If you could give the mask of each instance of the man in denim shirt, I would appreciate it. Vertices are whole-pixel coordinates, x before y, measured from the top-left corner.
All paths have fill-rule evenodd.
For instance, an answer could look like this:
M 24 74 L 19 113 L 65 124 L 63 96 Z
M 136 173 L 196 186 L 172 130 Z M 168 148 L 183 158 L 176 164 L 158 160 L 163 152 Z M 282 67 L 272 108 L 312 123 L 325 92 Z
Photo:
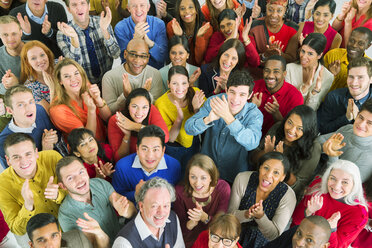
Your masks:
M 205 102 L 203 107 L 198 112 L 186 122 L 185 127 L 187 133 L 191 135 L 197 135 L 202 133 L 207 130 L 202 146 L 201 153 L 208 155 L 214 160 L 219 170 L 221 178 L 231 183 L 233 182 L 235 177 L 239 172 L 248 170 L 247 157 L 249 151 L 255 149 L 258 145 L 262 134 L 261 129 L 263 121 L 263 115 L 255 104 L 247 102 L 251 94 L 250 91 L 254 85 L 252 77 L 245 71 L 238 70 L 231 74 L 228 80 L 226 93 L 211 97 Z

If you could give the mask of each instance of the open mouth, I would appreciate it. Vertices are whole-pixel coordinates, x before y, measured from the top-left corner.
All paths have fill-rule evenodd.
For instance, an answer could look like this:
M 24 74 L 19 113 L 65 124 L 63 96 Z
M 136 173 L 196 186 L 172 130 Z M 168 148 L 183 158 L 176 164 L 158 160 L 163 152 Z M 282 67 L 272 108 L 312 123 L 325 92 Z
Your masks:
M 205 186 L 195 186 L 195 190 L 197 191 L 201 191 L 204 187 Z
M 86 184 L 86 182 L 82 182 L 84 183 L 79 184 L 79 186 L 77 186 L 77 190 L 81 190 L 85 188 Z
M 26 115 L 27 118 L 31 118 L 35 115 L 32 113 L 28 114 L 26 114 Z
M 267 187 L 271 185 L 272 183 L 264 179 L 263 179 L 261 183 L 261 184 L 263 187 Z

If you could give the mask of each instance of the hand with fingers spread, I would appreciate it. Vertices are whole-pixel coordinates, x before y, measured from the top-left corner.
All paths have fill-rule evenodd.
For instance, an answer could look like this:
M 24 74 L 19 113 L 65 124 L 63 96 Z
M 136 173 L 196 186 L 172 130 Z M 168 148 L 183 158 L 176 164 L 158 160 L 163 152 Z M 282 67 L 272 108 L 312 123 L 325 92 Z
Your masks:
M 135 25 L 135 31 L 133 35 L 133 38 L 144 39 L 146 34 L 150 31 L 149 26 L 147 22 L 140 22 Z
M 276 96 L 272 96 L 273 100 L 273 103 L 267 102 L 264 107 L 264 108 L 266 111 L 274 116 L 275 119 L 279 119 L 277 118 L 275 118 L 275 116 L 279 115 L 278 114 L 282 115 L 281 114 L 279 110 L 279 106 L 280 107 L 278 102 L 276 98 L 274 97 Z
M 78 218 L 76 222 L 78 226 L 82 229 L 83 232 L 90 233 L 98 235 L 98 234 L 102 234 L 103 231 L 100 226 L 98 222 L 94 219 L 87 214 L 89 213 L 84 212 L 84 216 L 86 220 L 79 218 Z
M 260 16 L 261 12 L 261 8 L 258 4 L 258 1 L 260 0 L 255 0 L 254 7 L 253 5 L 251 17 L 254 18 L 258 18 Z
M 132 90 L 132 87 L 129 81 L 129 78 L 127 73 L 125 73 L 122 75 L 123 85 L 123 93 L 125 97 L 129 97 L 128 96 Z
M 161 0 L 157 2 L 156 7 L 156 16 L 161 19 L 166 17 L 167 13 L 166 8 L 167 10 L 167 3 L 163 0 Z
M 264 152 L 267 153 L 273 151 L 274 151 L 275 147 L 276 136 L 275 138 L 275 136 L 271 137 L 270 135 L 266 135 L 265 139 L 264 148 Z
M 340 60 L 337 60 L 333 61 L 333 62 L 329 64 L 328 68 L 331 73 L 335 76 L 338 75 L 338 74 L 341 70 L 341 64 Z
M 111 176 L 115 171 L 113 164 L 109 162 L 106 162 L 104 165 L 102 161 L 99 161 L 99 166 L 101 170 L 106 177 L 111 177 Z
M 342 142 L 344 138 L 344 136 L 340 133 L 334 133 L 323 145 L 323 152 L 332 157 L 337 157 L 344 153 L 343 152 L 339 150 L 345 146 L 347 144 L 344 142 Z
M 357 9 L 353 7 L 352 7 L 348 13 L 347 14 L 344 20 L 345 22 L 345 24 L 350 24 L 350 25 L 352 24 L 352 20 L 353 20 L 357 12 Z
M 258 201 L 260 202 L 254 204 L 254 205 L 250 207 L 248 211 L 249 211 L 249 217 L 252 218 L 261 219 L 263 217 L 265 213 L 264 214 L 263 204 L 263 200 Z
M 341 213 L 338 211 L 334 213 L 333 213 L 330 218 L 327 219 L 328 223 L 329 222 L 331 229 L 333 229 L 337 228 L 338 221 L 339 221 L 341 217 Z
M 226 38 L 225 42 L 230 39 L 235 39 L 239 37 L 239 30 L 238 30 L 240 23 L 241 19 L 239 17 L 235 19 L 235 26 L 231 34 Z
M 208 116 L 203 119 L 204 123 L 207 125 L 212 122 L 221 118 L 212 110 L 211 110 Z
M 190 77 L 189 80 L 190 86 L 193 87 L 195 83 L 198 79 L 201 74 L 201 69 L 199 68 L 197 68 Z
M 48 20 L 48 15 L 46 15 L 42 24 L 42 27 L 41 32 L 45 35 L 49 34 L 49 33 L 51 29 L 51 24 Z
M 275 151 L 282 153 L 284 152 L 284 142 L 283 141 L 279 141 L 275 148 Z
M 201 89 L 200 91 L 196 91 L 194 96 L 192 100 L 192 104 L 194 111 L 194 113 L 197 113 L 202 105 L 203 105 L 205 97 L 204 93 Z
M 227 82 L 228 78 L 228 75 L 222 74 L 220 76 L 216 76 L 213 78 L 216 82 L 217 85 L 213 93 L 215 94 L 219 94 L 221 91 L 225 91 L 226 89 Z
M 173 33 L 178 36 L 182 36 L 183 32 L 183 31 L 178 21 L 174 18 L 172 21 L 172 22 L 171 26 L 172 24 Z
M 56 200 L 58 197 L 58 191 L 59 187 L 58 184 L 54 184 L 53 182 L 54 178 L 55 177 L 51 176 L 47 184 L 47 186 L 44 192 L 44 195 L 46 199 Z
M 31 34 L 31 25 L 28 19 L 27 15 L 26 14 L 23 18 L 21 13 L 18 13 L 17 16 L 17 18 L 20 24 L 21 28 L 23 31 L 25 33 L 29 35 Z
M 355 120 L 359 112 L 359 109 L 357 105 L 355 104 L 354 99 L 350 98 L 348 101 L 347 109 L 346 114 L 346 118 L 350 121 Z
M 99 25 L 103 33 L 105 31 L 107 32 L 109 27 L 111 23 L 112 17 L 111 11 L 109 7 L 107 7 L 104 9 L 106 10 L 101 12 L 100 17 Z
M 106 177 L 106 176 L 103 172 L 99 165 L 95 163 L 94 164 L 96 175 L 96 177 L 99 178 L 105 179 Z
M 93 99 L 88 92 L 84 92 L 81 96 L 84 102 L 88 109 L 88 112 L 92 114 L 94 113 L 95 115 L 96 109 L 96 104 L 95 104 Z
M 43 151 L 48 150 L 53 150 L 54 146 L 58 141 L 58 137 L 57 132 L 56 130 L 50 129 L 51 130 L 44 129 L 44 132 L 42 136 L 42 149 Z
M 34 207 L 34 200 L 33 193 L 31 190 L 29 183 L 29 179 L 25 179 L 25 181 L 23 184 L 21 191 L 22 198 L 24 199 L 24 206 L 27 210 L 32 211 L 33 211 Z
M 210 27 L 211 27 L 210 22 L 206 22 L 202 27 L 200 27 L 197 33 L 197 36 L 200 37 L 204 35 Z
M 246 7 L 244 3 L 243 4 L 239 6 L 235 9 L 234 10 L 238 17 L 239 18 L 241 19 L 241 17 L 242 19 L 246 11 Z
M 60 31 L 66 36 L 72 38 L 77 38 L 78 36 L 74 28 L 66 23 L 64 22 L 57 22 L 57 26 L 59 30 Z
M 12 73 L 10 69 L 6 71 L 6 72 L 2 78 L 2 84 L 4 85 L 5 89 L 7 89 L 11 88 L 11 87 L 19 84 L 18 78 Z
M 147 90 L 148 91 L 150 91 L 152 86 L 152 78 L 151 77 L 147 79 L 146 78 L 145 85 L 144 83 L 143 88 Z
M 195 223 L 199 223 L 197 222 L 201 221 L 202 217 L 204 213 L 204 212 L 201 205 L 197 202 L 196 203 L 196 207 L 192 209 L 188 209 L 187 214 L 188 214 L 188 218 L 194 222 Z
M 121 195 L 116 192 L 113 192 L 112 195 L 112 204 L 114 208 L 118 213 L 119 215 L 127 218 L 131 216 L 128 216 L 128 211 L 130 206 L 130 202 L 126 197 Z
M 235 119 L 233 115 L 231 114 L 228 102 L 225 95 L 221 95 L 223 96 L 221 98 L 217 97 L 212 98 L 210 102 L 210 106 L 211 106 L 213 112 L 218 116 L 224 120 L 227 125 L 228 125 L 234 121 Z
M 269 40 L 269 45 L 266 46 L 267 48 L 265 52 L 264 51 L 264 56 L 267 58 L 273 55 L 282 55 L 282 54 L 284 47 L 284 46 L 281 41 L 277 40 L 276 41 L 274 36 L 271 36 Z
M 305 211 L 307 217 L 308 216 L 315 214 L 315 212 L 321 209 L 323 205 L 323 197 L 319 194 L 314 194 L 307 203 L 307 207 Z
M 254 103 L 258 108 L 260 107 L 262 103 L 262 99 L 263 93 L 256 92 L 255 94 L 254 92 L 251 102 Z
M 251 43 L 249 36 L 249 32 L 251 28 L 252 22 L 252 15 L 249 20 L 250 21 L 246 20 L 246 24 L 244 26 L 242 33 L 243 42 L 245 46 L 249 45 L 250 41 Z

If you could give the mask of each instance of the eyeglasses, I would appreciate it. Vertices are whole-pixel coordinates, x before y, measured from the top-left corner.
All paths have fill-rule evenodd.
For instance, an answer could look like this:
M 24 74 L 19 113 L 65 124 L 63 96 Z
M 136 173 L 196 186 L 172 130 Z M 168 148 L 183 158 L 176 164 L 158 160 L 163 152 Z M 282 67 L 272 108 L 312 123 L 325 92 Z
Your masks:
M 148 59 L 149 57 L 149 55 L 141 55 L 128 51 L 127 50 L 128 55 L 133 58 L 138 58 L 144 60 Z
M 210 233 L 210 240 L 214 243 L 219 243 L 221 239 L 222 240 L 222 244 L 225 246 L 229 247 L 233 244 L 235 240 L 227 239 L 228 238 L 223 238 L 217 235 Z

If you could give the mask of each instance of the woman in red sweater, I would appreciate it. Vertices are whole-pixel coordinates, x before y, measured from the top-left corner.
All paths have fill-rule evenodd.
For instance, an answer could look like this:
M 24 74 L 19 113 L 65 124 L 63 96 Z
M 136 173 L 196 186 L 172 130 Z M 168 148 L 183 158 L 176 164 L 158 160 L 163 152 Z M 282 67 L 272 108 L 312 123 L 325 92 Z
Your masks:
M 362 187 L 359 169 L 354 163 L 344 160 L 338 160 L 330 165 L 322 177 L 322 178 L 314 180 L 309 189 L 310 193 L 305 196 L 295 210 L 292 217 L 292 225 L 299 225 L 303 218 L 312 215 L 318 215 L 327 219 L 332 229 L 332 233 L 330 239 L 330 248 L 346 248 L 355 240 L 366 224 L 368 219 L 367 209 Z M 333 146 L 330 142 L 329 146 Z
M 109 142 L 114 152 L 114 159 L 116 162 L 120 159 L 132 153 L 136 153 L 137 135 L 139 130 L 147 125 L 155 125 L 160 127 L 165 132 L 165 142 L 168 142 L 169 136 L 168 128 L 158 110 L 155 106 L 151 104 L 151 97 L 148 91 L 142 88 L 136 88 L 127 97 L 124 108 L 121 112 L 118 112 L 110 118 L 108 126 L 108 136 Z

